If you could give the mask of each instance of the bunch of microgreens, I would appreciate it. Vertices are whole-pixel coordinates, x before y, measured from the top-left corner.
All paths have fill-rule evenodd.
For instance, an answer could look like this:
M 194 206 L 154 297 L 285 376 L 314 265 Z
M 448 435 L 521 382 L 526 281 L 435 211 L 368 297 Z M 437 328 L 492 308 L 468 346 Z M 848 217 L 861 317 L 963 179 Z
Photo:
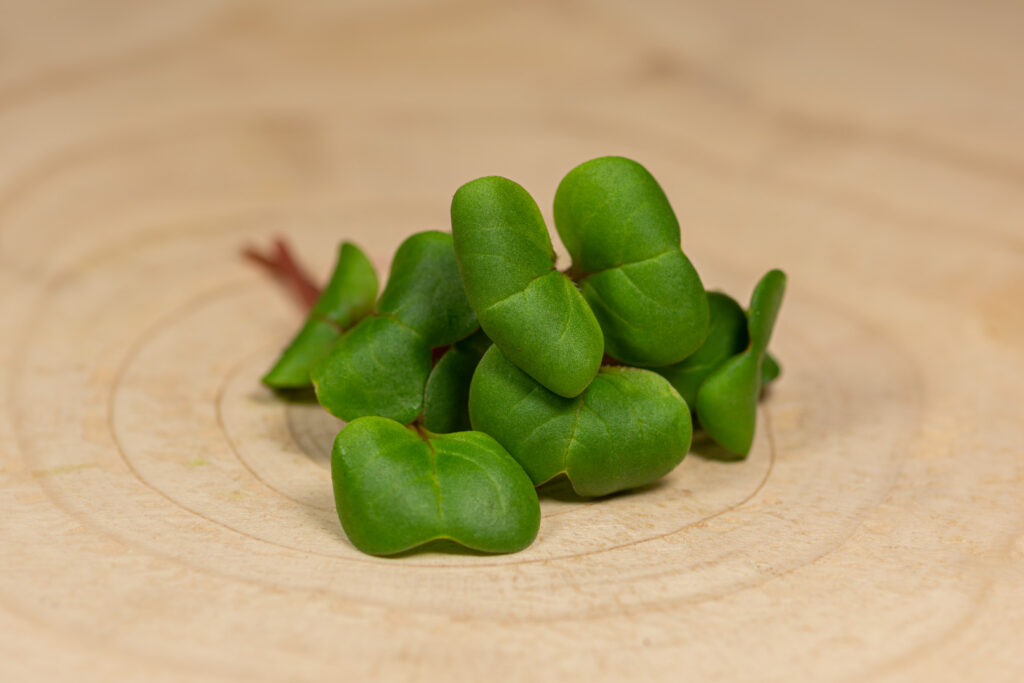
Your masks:
M 751 449 L 761 388 L 779 375 L 779 366 L 766 351 L 787 282 L 782 271 L 771 270 L 756 284 L 747 310 L 726 294 L 707 291 L 680 246 L 680 227 L 663 191 L 644 166 L 623 157 L 603 157 L 579 165 L 561 181 L 554 199 L 554 224 L 573 261 L 569 269 L 559 272 L 547 228 L 537 204 L 521 186 L 503 177 L 483 177 L 459 187 L 451 203 L 451 233 L 431 231 L 411 235 L 398 249 L 381 296 L 374 268 L 359 247 L 344 242 L 334 271 L 295 338 L 262 381 L 279 392 L 313 387 L 322 407 L 348 423 L 335 439 L 331 461 L 335 501 L 341 524 L 354 546 L 367 553 L 386 556 L 442 539 L 491 554 L 519 551 L 537 536 L 541 516 L 535 487 L 563 476 L 580 496 L 598 497 L 652 483 L 676 468 L 689 449 L 694 422 L 723 449 L 743 458 Z

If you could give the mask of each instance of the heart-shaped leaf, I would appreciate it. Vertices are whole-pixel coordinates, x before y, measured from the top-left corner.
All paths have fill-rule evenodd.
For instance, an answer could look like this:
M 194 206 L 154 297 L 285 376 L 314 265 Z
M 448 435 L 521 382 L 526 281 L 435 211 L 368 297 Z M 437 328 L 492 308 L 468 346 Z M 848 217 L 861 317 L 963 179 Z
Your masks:
M 590 308 L 571 280 L 556 269 L 549 235 L 537 204 L 521 186 L 506 178 L 484 177 L 463 185 L 455 194 L 451 208 L 451 221 L 458 264 L 466 294 L 485 332 L 510 360 L 551 391 L 566 397 L 580 395 L 600 368 L 604 345 L 601 329 Z
M 662 366 L 681 361 L 701 346 L 708 329 L 708 306 L 703 285 L 694 268 L 680 248 L 680 226 L 664 192 L 650 173 L 636 161 L 614 156 L 589 160 L 570 171 L 561 182 L 554 197 L 555 226 L 573 259 L 572 271 L 601 326 L 607 354 L 629 365 Z
M 432 231 L 418 233 L 408 238 L 396 252 L 388 282 L 377 304 L 376 312 L 368 316 L 339 340 L 329 354 L 313 367 L 312 377 L 318 400 L 329 412 L 345 420 L 371 415 L 386 417 L 405 424 L 415 419 L 422 409 L 424 390 L 431 368 L 431 347 L 448 345 L 471 334 L 478 325 L 459 283 L 451 235 Z
M 753 292 L 748 313 L 748 327 L 749 345 L 747 349 L 724 362 L 701 383 L 697 398 L 696 411 L 702 427 L 715 441 L 728 450 L 740 455 L 748 454 L 753 442 L 756 424 L 757 401 L 763 382 L 762 374 L 768 343 L 778 315 L 785 289 L 786 277 L 782 271 L 772 269 L 759 281 Z
M 530 479 L 503 447 L 491 437 L 479 432 L 462 432 L 444 435 L 416 431 L 384 418 L 366 417 L 352 421 L 336 436 L 331 459 L 336 508 L 342 525 L 351 543 L 364 552 L 377 555 L 391 555 L 437 540 L 451 540 L 472 549 L 493 553 L 515 552 L 529 546 L 539 530 L 540 514 L 538 499 Z
M 337 262 L 329 280 L 307 317 L 304 324 L 272 368 L 261 380 L 274 389 L 297 389 L 311 386 L 310 372 L 314 364 L 330 350 L 341 335 L 371 311 L 377 295 L 378 279 L 372 264 L 363 252 L 353 244 L 346 242 L 340 246 Z
M 585 392 L 576 398 L 565 398 L 547 390 L 507 359 L 497 347 L 489 349 L 476 369 L 470 388 L 470 412 L 473 428 L 493 435 L 523 467 L 537 485 L 564 473 L 578 494 L 589 496 L 599 496 L 651 483 L 674 469 L 685 457 L 692 435 L 690 412 L 685 402 L 663 377 L 643 369 L 618 366 L 603 367 Z

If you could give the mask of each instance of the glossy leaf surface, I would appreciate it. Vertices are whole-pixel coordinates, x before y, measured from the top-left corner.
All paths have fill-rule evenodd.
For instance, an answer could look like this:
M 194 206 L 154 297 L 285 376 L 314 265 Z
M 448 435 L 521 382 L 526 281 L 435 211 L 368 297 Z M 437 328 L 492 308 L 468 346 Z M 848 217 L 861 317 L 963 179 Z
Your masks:
M 497 347 L 490 348 L 478 366 L 470 388 L 470 412 L 473 428 L 492 435 L 518 460 L 536 485 L 564 473 L 579 495 L 599 496 L 651 483 L 674 469 L 684 458 L 693 433 L 688 406 L 664 378 L 645 369 L 616 366 L 604 367 L 581 396 L 566 399 L 546 389 L 509 361 Z
M 332 452 L 331 465 L 336 507 L 342 525 L 350 541 L 361 551 L 379 556 L 398 553 L 435 540 L 448 539 L 476 550 L 494 553 L 516 552 L 528 546 L 536 536 L 540 520 L 538 497 L 529 478 L 507 451 L 491 437 L 479 432 L 462 432 L 445 435 L 421 433 L 381 417 L 364 417 L 350 423 L 337 435 Z
M 604 352 L 604 342 L 600 326 L 580 292 L 568 277 L 556 270 L 550 238 L 537 204 L 521 186 L 506 178 L 484 177 L 463 185 L 454 196 L 451 209 L 452 228 L 459 270 L 466 293 L 484 331 L 510 360 L 551 391 L 566 397 L 580 395 L 597 373 Z
M 572 270 L 603 331 L 606 354 L 631 365 L 662 366 L 681 361 L 701 346 L 708 329 L 708 304 L 699 275 L 681 249 L 679 223 L 660 185 L 642 165 L 622 157 L 603 157 L 580 164 L 566 175 L 555 194 L 554 213 L 556 227 L 573 260 Z
M 314 364 L 330 350 L 344 332 L 353 326 L 372 310 L 379 286 L 375 270 L 366 255 L 354 244 L 346 242 L 340 246 L 337 262 L 329 280 L 300 330 L 262 381 L 274 389 L 294 389 L 312 386 L 310 373 Z
M 755 432 L 757 401 L 762 384 L 763 365 L 768 345 L 781 305 L 786 283 L 786 275 L 778 270 L 771 270 L 759 281 L 753 292 L 748 313 L 749 346 L 746 350 L 723 363 L 705 379 L 698 392 L 696 411 L 702 427 L 715 441 L 728 450 L 741 455 L 749 453 Z

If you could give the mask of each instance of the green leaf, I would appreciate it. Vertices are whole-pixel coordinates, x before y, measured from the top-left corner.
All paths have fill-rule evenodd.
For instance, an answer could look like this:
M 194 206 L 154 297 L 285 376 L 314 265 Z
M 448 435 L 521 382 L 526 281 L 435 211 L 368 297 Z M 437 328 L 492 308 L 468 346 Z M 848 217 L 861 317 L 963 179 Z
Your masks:
M 412 235 L 397 250 L 387 284 L 377 304 L 377 310 L 344 335 L 312 369 L 312 377 L 318 400 L 332 414 L 346 420 L 371 415 L 386 417 L 405 424 L 414 420 L 423 408 L 424 391 L 431 369 L 431 347 L 450 344 L 471 334 L 478 325 L 459 282 L 451 235 L 429 230 Z
M 679 363 L 651 369 L 667 379 L 680 394 L 691 408 L 695 408 L 698 391 L 701 384 L 715 369 L 731 357 L 743 351 L 748 346 L 747 316 L 743 309 L 732 297 L 720 292 L 707 292 L 709 311 L 709 330 L 705 341 L 695 353 Z
M 300 330 L 272 368 L 262 379 L 266 385 L 276 389 L 297 389 L 311 386 L 310 372 L 314 364 L 329 351 L 344 331 L 351 327 L 371 311 L 377 295 L 378 281 L 374 268 L 364 253 L 352 243 L 346 242 L 340 246 L 337 262 L 328 282 Z
M 378 316 L 369 316 L 341 338 L 330 353 L 312 369 L 312 377 L 318 400 L 325 409 L 341 419 L 350 420 L 369 415 L 379 415 L 406 424 L 412 422 L 422 410 L 424 388 L 431 370 L 431 349 L 415 331 L 393 318 Z
M 491 341 L 481 329 L 475 334 L 452 345 L 441 357 L 431 372 L 425 388 L 422 421 L 425 428 L 436 433 L 449 433 L 471 429 L 468 408 L 469 386 L 476 367 L 485 352 L 491 345 Z
M 778 315 L 786 285 L 786 275 L 778 270 L 772 270 L 763 277 L 754 289 L 748 314 L 748 333 L 750 340 L 747 350 L 729 359 L 708 376 L 700 387 L 697 398 L 696 411 L 702 427 L 712 439 L 728 450 L 741 455 L 748 454 L 753 442 L 756 425 L 756 406 L 762 383 L 762 369 L 768 343 Z
M 698 349 L 707 333 L 709 315 L 706 296 L 698 274 L 681 249 L 679 223 L 660 185 L 642 165 L 622 157 L 603 157 L 583 163 L 568 173 L 559 185 L 554 202 L 555 227 L 573 258 L 572 271 L 603 330 L 606 354 L 631 365 L 662 366 L 678 362 Z
M 577 493 L 586 496 L 600 496 L 654 482 L 675 468 L 684 459 L 692 434 L 690 412 L 685 402 L 664 378 L 644 369 L 615 366 L 603 367 L 585 392 L 576 398 L 566 398 L 549 391 L 509 361 L 497 347 L 489 349 L 478 366 L 470 387 L 470 412 L 473 428 L 493 435 L 523 467 L 537 485 L 564 473 Z
M 459 187 L 452 201 L 451 216 L 456 256 L 465 291 L 484 331 L 510 360 L 551 391 L 566 397 L 578 396 L 593 379 L 600 366 L 604 348 L 602 333 L 594 314 L 571 280 L 555 268 L 550 238 L 539 209 L 526 190 L 512 181 L 501 177 L 484 177 Z
M 391 555 L 437 540 L 450 540 L 472 549 L 493 553 L 516 552 L 528 546 L 537 535 L 540 519 L 539 501 L 529 478 L 501 445 L 488 435 L 476 431 L 441 435 L 417 431 L 381 417 L 364 417 L 350 423 L 337 435 L 332 452 L 332 475 L 337 513 L 346 534 L 355 547 L 369 554 Z
M 460 282 L 451 234 L 437 231 L 427 231 L 412 235 L 400 245 L 393 260 L 387 284 L 377 304 L 376 310 L 380 314 L 391 315 L 420 334 L 429 347 L 445 346 L 470 335 L 479 325 Z
M 766 352 L 781 306 L 786 286 L 786 275 L 780 270 L 774 269 L 765 274 L 755 288 L 752 294 L 748 315 L 749 334 L 752 348 L 762 355 Z

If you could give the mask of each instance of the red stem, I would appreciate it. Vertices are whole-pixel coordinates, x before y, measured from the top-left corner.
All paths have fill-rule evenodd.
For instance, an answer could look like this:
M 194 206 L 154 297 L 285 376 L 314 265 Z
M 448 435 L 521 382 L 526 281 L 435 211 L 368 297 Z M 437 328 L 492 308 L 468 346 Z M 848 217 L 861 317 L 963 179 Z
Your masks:
M 293 256 L 287 242 L 280 238 L 274 240 L 273 249 L 268 252 L 262 252 L 253 247 L 245 247 L 242 252 L 244 257 L 264 268 L 267 272 L 280 282 L 308 309 L 314 305 L 320 294 L 321 290 Z

